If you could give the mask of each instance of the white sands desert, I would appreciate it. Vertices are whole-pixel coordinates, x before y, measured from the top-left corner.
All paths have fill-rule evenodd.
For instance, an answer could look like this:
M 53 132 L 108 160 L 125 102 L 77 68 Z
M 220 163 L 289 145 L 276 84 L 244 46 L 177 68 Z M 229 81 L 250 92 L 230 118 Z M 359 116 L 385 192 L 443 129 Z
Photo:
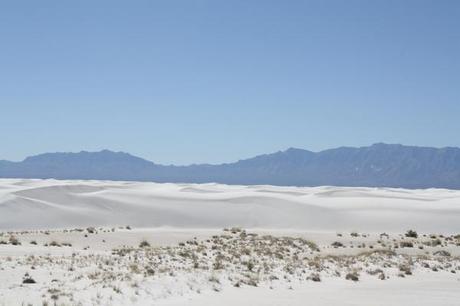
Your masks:
M 429 232 L 460 232 L 460 191 L 435 189 L 423 190 L 323 187 L 309 188 L 262 186 L 234 186 L 214 184 L 165 184 L 126 182 L 32 180 L 0 180 L 0 229 L 9 230 L 13 229 L 64 228 L 79 226 L 125 225 L 129 224 L 136 227 L 220 228 L 237 225 L 246 228 L 291 229 L 326 231 L 349 230 L 376 231 L 401 231 L 411 228 Z
M 54 304 L 62 305 L 273 305 L 457 305 L 460 298 L 460 191 L 438 189 L 418 190 L 375 188 L 232 186 L 213 184 L 163 184 L 132 182 L 35 180 L 5 179 L 0 182 L 0 305 Z M 404 235 L 409 228 L 415 230 L 418 235 Z M 23 279 L 33 279 L 34 283 L 23 283 Z M 239 227 L 232 230 L 223 232 L 223 228 Z

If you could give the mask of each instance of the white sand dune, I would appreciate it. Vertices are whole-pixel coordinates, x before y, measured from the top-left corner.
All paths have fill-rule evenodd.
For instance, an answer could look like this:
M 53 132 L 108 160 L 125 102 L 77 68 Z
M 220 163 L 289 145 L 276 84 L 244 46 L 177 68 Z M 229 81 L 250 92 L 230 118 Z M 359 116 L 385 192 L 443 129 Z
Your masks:
M 449 233 L 460 232 L 460 191 L 440 189 L 412 190 L 384 188 L 303 187 L 247 186 L 232 186 L 217 184 L 162 184 L 139 182 L 37 180 L 10 179 L 1 179 L 0 184 L 0 230 L 21 229 L 64 228 L 82 226 L 91 226 L 130 225 L 140 227 L 211 228 L 221 228 L 229 226 L 241 226 L 246 228 L 293 229 L 324 231 L 354 230 L 361 231 L 388 231 L 399 232 L 411 228 L 426 232 L 444 232 Z

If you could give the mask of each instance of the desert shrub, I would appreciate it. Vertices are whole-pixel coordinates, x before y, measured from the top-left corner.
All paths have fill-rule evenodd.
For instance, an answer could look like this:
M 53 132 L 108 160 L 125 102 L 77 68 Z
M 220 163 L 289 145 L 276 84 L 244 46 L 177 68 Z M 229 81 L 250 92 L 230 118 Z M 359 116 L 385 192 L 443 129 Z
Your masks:
M 213 264 L 213 269 L 218 270 L 220 270 L 224 268 L 224 267 L 223 263 L 221 259 L 216 259 Z
M 37 282 L 27 273 L 26 273 L 23 278 L 23 279 L 22 283 L 25 284 L 34 284 Z
M 246 264 L 248 270 L 251 271 L 254 269 L 254 263 L 252 261 L 248 261 Z
M 383 273 L 383 270 L 382 270 L 378 268 L 374 270 L 370 270 L 366 272 L 371 275 L 375 275 Z
M 405 234 L 406 237 L 413 238 L 418 238 L 418 233 L 416 231 L 412 230 L 408 230 Z
M 355 282 L 359 280 L 359 274 L 356 272 L 351 272 L 346 274 L 345 279 L 348 280 L 355 281 Z
M 319 252 L 320 250 L 318 246 L 315 242 L 308 240 L 303 239 L 299 239 L 300 241 L 306 245 L 311 249 L 314 251 L 318 251 Z
M 412 273 L 411 269 L 409 265 L 401 265 L 398 267 L 400 268 L 398 269 L 406 275 L 411 275 Z
M 23 280 L 23 284 L 35 284 L 36 282 L 33 278 L 29 277 L 24 279 Z
M 401 241 L 400 243 L 400 247 L 403 248 L 413 248 L 414 246 L 412 242 L 408 241 Z
M 140 270 L 138 265 L 134 263 L 129 266 L 131 272 L 138 274 L 140 273 Z
M 150 276 L 153 276 L 155 274 L 155 270 L 152 268 L 150 267 L 146 269 L 146 274 Z
M 307 280 L 311 280 L 315 282 L 320 282 L 321 280 L 320 275 L 317 273 L 312 273 L 311 275 L 307 277 Z
M 139 245 L 140 248 L 143 248 L 150 247 L 150 243 L 148 241 L 144 240 L 142 240 Z
M 442 245 L 442 241 L 438 238 L 434 239 L 433 239 L 430 241 L 430 245 L 434 247 L 435 246 L 437 246 Z
M 61 247 L 61 243 L 60 245 L 57 241 L 51 241 L 49 244 L 49 246 L 60 247 Z
M 230 230 L 232 234 L 236 234 L 243 231 L 242 230 L 242 229 L 238 227 L 234 227 L 230 229 Z
M 334 248 L 343 247 L 344 247 L 343 243 L 336 241 L 331 244 Z
M 9 239 L 9 243 L 12 245 L 21 245 L 21 244 L 18 239 L 14 236 L 10 236 Z

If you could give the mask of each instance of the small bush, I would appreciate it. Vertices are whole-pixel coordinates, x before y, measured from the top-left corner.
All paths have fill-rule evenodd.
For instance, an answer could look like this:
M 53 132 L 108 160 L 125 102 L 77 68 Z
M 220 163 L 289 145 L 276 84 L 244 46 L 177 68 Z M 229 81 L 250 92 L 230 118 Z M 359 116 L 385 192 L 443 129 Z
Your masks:
M 49 244 L 49 246 L 60 247 L 61 247 L 61 243 L 60 245 L 57 241 L 51 241 Z
M 33 278 L 29 277 L 24 279 L 23 280 L 23 284 L 35 284 L 36 282 Z
M 336 241 L 331 244 L 334 248 L 343 247 L 344 247 L 343 243 Z
M 22 283 L 25 284 L 34 284 L 37 282 L 27 273 L 26 273 L 23 278 L 23 279 Z
M 307 276 L 307 280 L 310 280 L 316 282 L 320 282 L 321 280 L 320 275 L 318 273 L 315 273 L 311 274 L 308 278 Z
M 14 236 L 10 236 L 9 239 L 9 243 L 13 245 L 21 245 L 21 244 L 18 239 Z
M 400 243 L 400 247 L 403 248 L 413 248 L 414 246 L 412 242 L 408 241 L 401 241 Z
M 349 272 L 351 273 L 347 273 L 345 279 L 348 280 L 355 281 L 355 282 L 359 280 L 359 274 L 356 272 Z
M 150 243 L 148 241 L 144 240 L 140 242 L 139 247 L 142 248 L 150 247 Z
M 406 275 L 412 275 L 412 273 L 411 269 L 409 265 L 400 265 L 399 268 L 399 270 L 405 274 Z
M 418 238 L 418 233 L 416 231 L 412 230 L 408 230 L 405 234 L 406 237 L 413 238 Z
M 434 247 L 437 246 L 442 245 L 442 241 L 438 238 L 435 238 L 430 241 L 424 242 L 425 245 Z

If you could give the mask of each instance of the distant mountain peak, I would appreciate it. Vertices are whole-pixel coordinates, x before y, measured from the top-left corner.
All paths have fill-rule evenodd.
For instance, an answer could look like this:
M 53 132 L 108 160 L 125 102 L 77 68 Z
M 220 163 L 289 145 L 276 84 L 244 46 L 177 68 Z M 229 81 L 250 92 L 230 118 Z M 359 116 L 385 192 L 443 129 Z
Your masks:
M 310 151 L 303 149 L 292 147 L 290 147 L 283 152 L 285 153 L 297 153 L 310 152 Z
M 143 159 L 124 152 L 117 152 L 105 149 L 104 150 L 93 152 L 85 151 L 81 151 L 77 153 L 71 152 L 65 152 L 45 153 L 33 156 L 28 157 L 23 161 L 27 163 L 42 162 L 68 161 L 74 161 L 90 159 L 103 160 L 143 160 Z

